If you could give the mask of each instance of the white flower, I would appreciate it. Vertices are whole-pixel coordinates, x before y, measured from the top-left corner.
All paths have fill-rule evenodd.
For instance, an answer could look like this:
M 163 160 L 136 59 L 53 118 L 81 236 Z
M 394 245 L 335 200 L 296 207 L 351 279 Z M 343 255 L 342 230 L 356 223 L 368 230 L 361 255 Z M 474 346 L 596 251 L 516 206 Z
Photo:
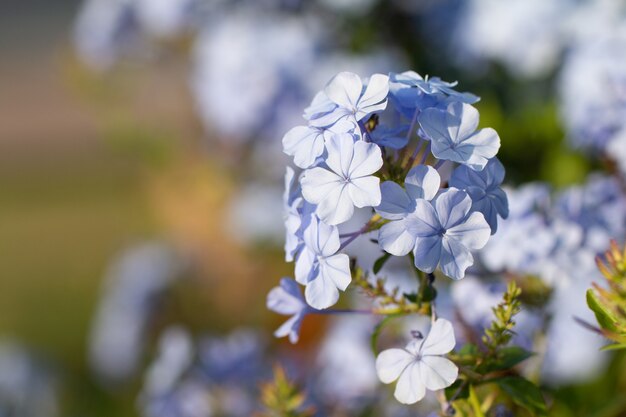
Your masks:
M 452 325 L 448 320 L 438 318 L 433 325 L 430 332 L 426 338 L 421 340 L 413 340 L 403 349 L 389 349 L 381 352 L 376 361 L 376 367 L 379 379 L 384 383 L 388 384 L 398 380 L 394 395 L 399 402 L 405 404 L 412 404 L 421 400 L 424 396 L 427 389 L 434 391 L 448 387 L 454 383 L 458 375 L 458 369 L 454 363 L 441 356 L 451 351 L 456 344 Z
M 361 208 L 378 206 L 381 202 L 379 179 L 372 175 L 380 169 L 383 163 L 380 149 L 377 145 L 359 140 L 355 142 L 354 136 L 348 133 L 334 134 L 326 144 L 328 155 L 326 162 L 327 168 L 321 166 L 306 170 L 301 181 L 303 197 L 312 204 L 317 204 L 316 214 L 325 222 L 330 225 L 335 225 L 345 222 L 351 218 L 355 207 Z

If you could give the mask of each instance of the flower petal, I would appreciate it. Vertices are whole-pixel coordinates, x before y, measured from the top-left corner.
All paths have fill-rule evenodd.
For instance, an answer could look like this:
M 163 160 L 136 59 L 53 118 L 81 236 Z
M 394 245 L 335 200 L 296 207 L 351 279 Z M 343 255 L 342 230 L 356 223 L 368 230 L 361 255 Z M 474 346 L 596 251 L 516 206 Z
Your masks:
M 430 390 L 434 391 L 443 389 L 453 384 L 456 380 L 458 376 L 458 369 L 456 365 L 446 358 L 435 356 L 422 356 L 420 363 L 420 374 L 423 384 Z
M 480 249 L 486 245 L 491 234 L 491 228 L 485 219 L 482 213 L 473 211 L 465 221 L 447 230 L 446 235 L 460 242 L 462 245 L 471 250 L 476 250 Z
M 409 364 L 415 361 L 415 357 L 405 350 L 394 348 L 392 349 L 388 349 L 381 352 L 376 359 L 376 369 L 378 377 L 383 383 L 387 384 L 391 383 L 399 378 L 401 374 Z
M 315 160 L 322 155 L 324 148 L 324 138 L 322 129 L 313 128 L 306 126 L 297 126 L 287 132 L 282 140 L 284 153 L 294 157 L 294 164 L 301 168 L 307 168 L 314 164 Z
M 362 83 L 360 77 L 356 74 L 349 72 L 341 72 L 332 79 L 325 88 L 324 91 L 327 97 L 332 101 L 338 105 L 345 108 L 350 109 L 354 108 L 356 111 L 357 103 L 362 91 Z
M 415 238 L 407 231 L 406 224 L 403 220 L 397 220 L 384 225 L 380 230 L 378 236 L 378 242 L 380 247 L 390 254 L 397 256 L 403 256 L 408 254 L 415 246 Z
M 428 237 L 441 234 L 442 227 L 434 207 L 427 200 L 420 199 L 415 202 L 416 206 L 414 212 L 410 213 L 406 218 L 407 229 L 411 235 L 418 237 Z
M 321 167 L 317 167 L 305 171 L 303 177 L 301 178 L 302 194 L 305 199 L 311 203 L 318 204 L 322 201 L 334 190 L 342 188 L 343 186 L 341 179 L 337 174 Z
M 336 225 L 344 222 L 350 219 L 354 212 L 354 206 L 347 189 L 346 185 L 342 185 L 334 189 L 329 193 L 327 194 L 325 199 L 318 204 L 316 211 L 317 215 L 325 222 L 330 225 Z
M 467 138 L 475 132 L 478 126 L 479 120 L 479 114 L 477 109 L 468 104 L 456 101 L 449 104 L 447 108 L 446 116 L 446 120 L 448 128 L 449 136 L 453 143 L 457 144 Z
M 353 143 L 353 158 L 351 161 L 348 174 L 349 178 L 353 179 L 371 175 L 376 172 L 382 167 L 383 163 L 381 152 L 379 147 L 376 144 L 358 141 Z
M 314 217 L 309 225 L 304 232 L 304 241 L 308 249 L 312 250 L 317 256 L 330 256 L 337 252 L 340 246 L 339 233 L 337 227 L 326 224 L 318 218 Z
M 394 394 L 395 398 L 402 404 L 413 404 L 421 400 L 425 395 L 425 386 L 420 375 L 420 366 L 419 362 L 411 362 L 401 374 L 398 380 Z
M 325 309 L 335 304 L 338 300 L 339 296 L 339 292 L 336 286 L 332 280 L 328 279 L 328 277 L 320 273 L 310 279 L 305 288 L 305 299 L 310 306 L 316 309 Z
M 443 355 L 449 353 L 454 347 L 456 343 L 453 326 L 450 321 L 439 317 L 432 326 L 428 335 L 421 346 L 421 351 L 422 355 Z
M 435 206 L 438 218 L 443 228 L 448 229 L 464 221 L 471 208 L 472 202 L 470 197 L 463 191 L 453 188 L 449 188 L 438 196 L 435 200 Z
M 410 170 L 405 180 L 405 187 L 409 196 L 415 200 L 420 199 L 432 200 L 436 195 L 439 190 L 441 183 L 441 179 L 437 170 L 430 166 L 423 165 L 419 165 Z
M 320 261 L 320 274 L 323 275 L 326 280 L 332 281 L 337 288 L 343 291 L 347 288 L 351 281 L 350 264 L 348 255 L 344 254 L 336 254 L 338 255 L 331 256 Z
M 472 265 L 474 260 L 472 255 L 468 249 L 455 239 L 444 237 L 442 244 L 442 254 L 440 262 L 440 266 L 443 273 L 447 276 L 453 279 L 461 279 L 464 277 L 466 269 Z
M 414 203 L 402 187 L 393 181 L 385 181 L 380 185 L 381 195 L 381 203 L 375 209 L 377 213 L 386 219 L 393 220 L 401 219 L 414 210 Z
M 363 177 L 354 179 L 347 185 L 347 190 L 354 205 L 359 208 L 368 207 L 374 207 L 379 205 L 381 201 L 380 181 L 379 178 L 372 176 Z
M 442 252 L 442 241 L 441 237 L 437 235 L 438 236 L 422 237 L 415 238 L 414 255 L 414 264 L 418 269 L 427 273 L 432 273 L 436 268 L 440 261 Z

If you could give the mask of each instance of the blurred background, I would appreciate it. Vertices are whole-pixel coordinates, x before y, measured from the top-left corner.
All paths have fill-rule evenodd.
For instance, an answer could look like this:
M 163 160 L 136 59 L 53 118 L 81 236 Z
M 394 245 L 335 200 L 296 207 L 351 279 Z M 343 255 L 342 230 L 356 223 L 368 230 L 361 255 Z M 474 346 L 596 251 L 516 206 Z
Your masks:
M 233 367 L 247 357 L 242 375 L 255 371 L 260 382 L 269 372 L 252 369 L 254 362 L 265 368 L 274 361 L 268 352 L 283 352 L 288 362 L 316 356 L 326 331 L 345 335 L 323 318 L 309 317 L 298 346 L 271 339 L 282 318 L 265 310 L 265 294 L 293 269 L 283 261 L 282 178 L 287 161 L 281 151 L 281 136 L 291 127 L 303 123 L 301 111 L 334 74 L 347 70 L 363 75 L 411 70 L 459 82 L 458 89 L 480 95 L 481 126 L 495 127 L 503 141 L 499 157 L 506 168 L 509 187 L 541 180 L 557 191 L 584 184 L 591 171 L 617 176 L 625 168 L 626 48 L 624 7 L 620 1 L 460 0 L 421 1 L 345 0 L 233 0 L 87 0 L 29 1 L 5 0 L 0 7 L 0 202 L 0 416 L 166 416 L 251 415 L 252 399 L 235 389 L 206 401 L 206 394 L 196 395 L 198 379 L 222 383 L 236 374 L 224 352 L 231 352 Z M 581 380 L 561 380 L 554 389 L 554 401 L 565 398 L 560 415 L 585 415 L 623 388 L 623 356 L 615 355 L 610 373 L 605 366 Z M 190 340 L 199 341 L 202 378 L 191 372 L 155 370 L 155 359 L 185 356 Z M 171 395 L 164 399 L 153 393 L 172 390 L 153 381 L 186 380 L 181 396 L 189 409 L 180 408 Z M 601 416 L 626 415 L 623 401 Z M 366 415 L 360 411 L 339 411 L 332 415 Z M 583 409 L 573 399 L 585 391 Z M 168 403 L 152 406 L 152 397 Z

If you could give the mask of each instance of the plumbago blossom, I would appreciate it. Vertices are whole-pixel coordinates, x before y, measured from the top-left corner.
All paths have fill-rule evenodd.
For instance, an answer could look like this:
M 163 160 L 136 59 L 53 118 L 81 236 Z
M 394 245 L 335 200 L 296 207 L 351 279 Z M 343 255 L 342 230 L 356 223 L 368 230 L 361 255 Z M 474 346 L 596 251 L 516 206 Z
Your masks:
M 440 390 L 454 384 L 459 372 L 457 365 L 443 356 L 452 352 L 456 344 L 451 322 L 436 316 L 434 280 L 440 275 L 459 280 L 474 263 L 474 252 L 484 247 L 497 228 L 499 219 L 508 216 L 507 196 L 500 187 L 504 177 L 504 168 L 496 158 L 501 141 L 493 128 L 479 128 L 479 112 L 473 105 L 480 99 L 472 94 L 455 91 L 456 84 L 410 72 L 399 74 L 375 74 L 365 80 L 350 72 L 339 73 L 315 96 L 303 115 L 307 123 L 289 130 L 282 139 L 284 152 L 293 158 L 295 168 L 287 167 L 283 200 L 286 230 L 285 259 L 295 263 L 295 279 L 283 278 L 279 286 L 269 291 L 267 308 L 290 317 L 274 334 L 278 337 L 288 336 L 292 343 L 297 342 L 302 322 L 308 314 L 333 314 L 354 312 L 380 314 L 416 313 L 431 317 L 433 325 L 426 339 L 416 330 L 405 349 L 389 349 L 379 354 L 376 364 L 379 379 L 386 384 L 398 380 L 395 397 L 402 403 L 411 404 L 423 398 L 427 390 Z M 415 272 L 417 293 L 400 295 L 375 276 L 392 255 L 409 258 Z M 343 250 L 358 238 L 375 241 L 380 254 L 371 271 L 366 271 Z M 361 288 L 374 301 L 372 310 L 330 309 L 350 286 Z M 355 226 L 353 218 L 361 218 L 361 214 L 370 218 Z

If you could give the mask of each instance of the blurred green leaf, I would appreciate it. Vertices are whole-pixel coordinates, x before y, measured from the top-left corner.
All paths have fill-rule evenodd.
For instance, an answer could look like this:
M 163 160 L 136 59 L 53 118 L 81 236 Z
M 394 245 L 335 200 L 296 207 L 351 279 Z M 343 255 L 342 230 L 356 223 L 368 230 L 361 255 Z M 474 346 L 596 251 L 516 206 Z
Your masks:
M 545 401 L 540 390 L 536 385 L 524 378 L 516 376 L 509 376 L 507 377 L 496 379 L 497 384 L 508 394 L 515 403 L 529 410 L 538 416 L 547 416 L 547 410 Z
M 376 260 L 373 266 L 373 272 L 376 274 L 381 270 L 384 265 L 391 256 L 391 254 L 389 253 L 385 253 L 385 254 Z
M 592 289 L 587 290 L 586 298 L 588 307 L 594 312 L 596 319 L 600 325 L 603 329 L 608 331 L 615 332 L 619 331 L 616 325 L 616 321 L 612 314 L 598 299 L 595 293 Z

